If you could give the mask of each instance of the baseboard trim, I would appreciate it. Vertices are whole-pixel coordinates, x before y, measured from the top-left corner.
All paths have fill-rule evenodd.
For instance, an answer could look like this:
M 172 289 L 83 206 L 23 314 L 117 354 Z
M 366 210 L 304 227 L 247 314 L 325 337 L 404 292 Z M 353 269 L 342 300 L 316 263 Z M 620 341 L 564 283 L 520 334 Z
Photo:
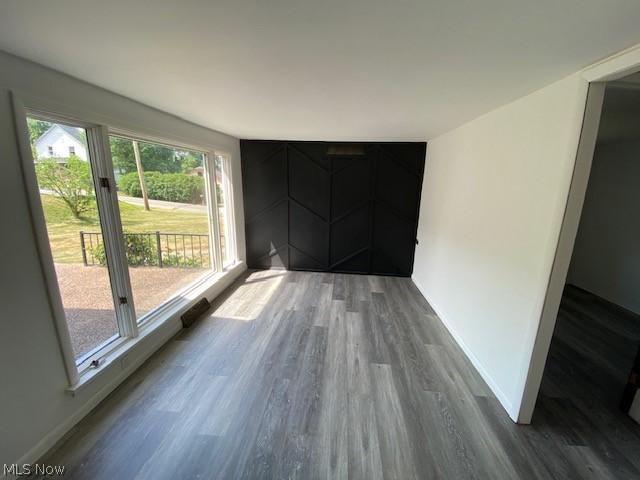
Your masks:
M 570 287 L 590 295 L 596 298 L 600 302 L 606 305 L 607 307 L 620 312 L 623 314 L 631 316 L 636 317 L 640 320 L 640 313 L 638 313 L 613 301 L 607 299 L 596 293 L 595 293 L 588 289 L 584 288 L 572 283 L 567 282 L 564 287 L 565 291 L 568 287 Z
M 128 367 L 124 369 L 111 381 L 101 388 L 75 412 L 46 435 L 16 463 L 20 465 L 27 464 L 34 464 L 65 438 L 70 431 L 103 400 L 136 370 L 163 345 L 180 331 L 182 325 L 177 321 L 167 321 L 154 332 L 154 338 L 144 347 L 146 351 L 136 358 Z
M 419 291 L 432 308 L 442 323 L 452 336 L 477 371 L 489 387 L 509 416 L 517 424 L 518 411 L 509 400 L 469 347 L 465 343 L 462 338 L 449 321 L 441 308 L 433 300 L 415 277 L 411 276 L 412 280 Z
M 131 363 L 120 371 L 114 378 L 102 387 L 73 413 L 49 432 L 33 447 L 15 463 L 19 465 L 36 463 L 70 434 L 72 429 L 102 401 L 161 347 L 177 334 L 182 328 L 178 312 L 176 312 L 151 332 L 144 344 L 139 346 L 134 356 L 133 352 L 128 354 L 131 359 Z M 217 297 L 238 278 L 246 269 L 246 264 L 238 263 L 228 271 L 224 276 L 214 283 L 207 286 L 204 294 L 211 302 Z M 19 477 L 4 475 L 0 479 L 15 479 Z

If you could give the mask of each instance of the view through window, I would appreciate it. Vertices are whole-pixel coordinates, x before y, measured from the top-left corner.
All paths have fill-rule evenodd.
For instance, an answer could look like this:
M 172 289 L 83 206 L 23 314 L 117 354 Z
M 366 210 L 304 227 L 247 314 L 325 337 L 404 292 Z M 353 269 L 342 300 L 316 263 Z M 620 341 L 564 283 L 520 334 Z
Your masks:
M 211 249 L 204 172 L 204 154 L 116 136 L 110 136 L 110 146 L 118 192 L 119 205 L 125 240 L 125 247 L 133 293 L 136 314 L 139 320 L 149 311 L 160 305 L 182 288 L 212 269 L 214 265 Z M 94 255 L 91 262 L 101 260 Z
M 27 118 L 37 182 L 58 283 L 76 364 L 91 358 L 107 344 L 122 335 L 135 336 L 134 314 L 139 323 L 149 312 L 164 304 L 181 290 L 206 274 L 230 263 L 234 255 L 229 239 L 231 215 L 229 211 L 231 187 L 225 158 L 214 155 L 211 163 L 203 153 L 114 135 L 109 138 L 115 185 L 107 192 L 101 187 L 110 186 L 110 179 L 100 178 L 101 192 L 96 196 L 93 170 L 103 175 L 108 162 L 98 149 L 93 160 L 89 143 L 101 149 L 98 137 L 93 141 L 94 130 L 43 120 L 35 116 Z M 209 175 L 211 173 L 218 211 L 220 238 L 214 241 L 210 227 L 215 216 L 209 205 Z M 119 212 L 123 238 L 116 227 L 106 227 Z M 216 245 L 219 239 L 221 257 L 218 265 Z M 132 295 L 135 312 L 130 309 Z M 131 284 L 131 291 L 127 285 L 127 274 Z
M 105 264 L 87 268 L 83 253 L 88 249 L 101 249 L 102 231 L 99 219 L 91 163 L 87 146 L 87 135 L 84 129 L 57 123 L 53 123 L 33 118 L 27 118 L 38 186 L 59 288 L 75 357 L 77 363 L 110 340 L 117 338 L 119 334 L 108 271 Z M 85 231 L 96 232 L 96 240 L 82 238 Z M 90 243 L 83 247 L 84 240 Z

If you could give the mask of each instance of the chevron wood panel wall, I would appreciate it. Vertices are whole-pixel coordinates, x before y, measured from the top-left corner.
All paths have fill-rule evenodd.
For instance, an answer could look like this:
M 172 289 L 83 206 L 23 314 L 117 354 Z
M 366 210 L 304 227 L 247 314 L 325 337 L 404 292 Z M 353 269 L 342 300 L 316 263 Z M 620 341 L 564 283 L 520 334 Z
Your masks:
M 293 270 L 307 270 L 408 276 L 412 273 L 426 143 L 351 143 L 241 140 L 241 144 L 247 251 L 247 263 L 250 268 L 285 268 Z

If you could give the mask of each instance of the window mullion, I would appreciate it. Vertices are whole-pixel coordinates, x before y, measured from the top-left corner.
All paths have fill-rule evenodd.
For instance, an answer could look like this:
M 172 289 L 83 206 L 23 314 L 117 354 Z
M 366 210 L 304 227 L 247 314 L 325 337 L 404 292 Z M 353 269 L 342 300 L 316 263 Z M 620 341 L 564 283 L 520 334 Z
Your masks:
M 230 262 L 236 261 L 237 257 L 236 232 L 235 229 L 235 209 L 233 199 L 232 177 L 231 170 L 231 163 L 228 157 L 224 156 L 222 160 L 223 181 L 225 200 L 225 238 L 227 253 Z
M 218 213 L 217 191 L 215 179 L 215 152 L 210 152 L 205 157 L 205 165 L 206 187 L 209 198 L 207 203 L 210 223 L 210 244 L 212 247 L 216 271 L 222 271 L 223 267 L 220 240 L 219 222 Z
M 87 129 L 90 157 L 94 163 L 93 167 L 94 183 L 96 187 L 96 198 L 98 205 L 99 216 L 102 227 L 107 262 L 118 324 L 121 336 L 126 337 L 136 337 L 138 333 L 131 285 L 125 251 L 123 231 L 121 223 L 109 144 L 107 127 L 101 126 Z

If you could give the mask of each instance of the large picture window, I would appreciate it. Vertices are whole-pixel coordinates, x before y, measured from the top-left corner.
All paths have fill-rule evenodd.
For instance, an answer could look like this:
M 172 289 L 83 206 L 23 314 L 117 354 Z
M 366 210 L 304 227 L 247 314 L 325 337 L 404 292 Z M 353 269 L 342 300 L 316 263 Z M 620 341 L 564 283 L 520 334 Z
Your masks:
M 158 143 L 127 135 L 108 134 L 105 127 L 55 120 L 46 115 L 32 113 L 26 118 L 39 200 L 46 228 L 47 240 L 55 273 L 55 293 L 59 294 L 75 363 L 79 370 L 97 365 L 109 346 L 138 335 L 139 329 L 156 318 L 163 307 L 180 300 L 180 295 L 205 276 L 221 271 L 235 262 L 235 240 L 233 236 L 230 169 L 227 158 L 220 153 Z
M 163 304 L 179 290 L 216 267 L 215 257 L 212 252 L 208 202 L 205 185 L 205 154 L 122 137 L 110 136 L 109 141 L 116 183 L 121 223 L 124 231 L 124 241 L 137 319 L 143 319 L 146 313 Z

